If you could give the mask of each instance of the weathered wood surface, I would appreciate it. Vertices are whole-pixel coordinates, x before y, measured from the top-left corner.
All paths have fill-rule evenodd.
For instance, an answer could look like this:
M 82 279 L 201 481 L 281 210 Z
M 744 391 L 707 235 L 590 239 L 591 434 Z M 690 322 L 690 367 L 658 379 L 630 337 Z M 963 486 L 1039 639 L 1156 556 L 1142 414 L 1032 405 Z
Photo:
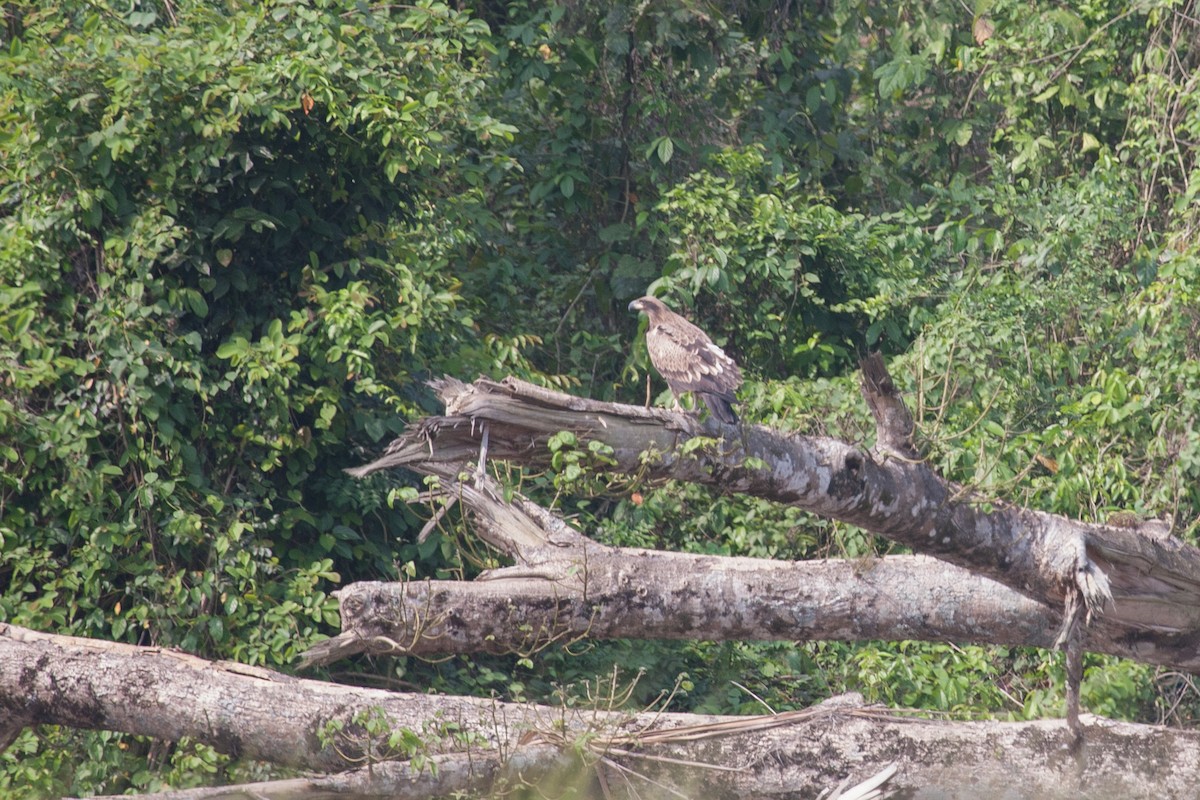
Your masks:
M 357 712 L 385 714 L 391 727 L 421 732 L 428 742 L 428 756 L 447 757 L 447 766 L 472 763 L 452 756 L 472 752 L 478 759 L 482 783 L 459 784 L 483 791 L 498 764 L 529 748 L 532 767 L 577 745 L 587 764 L 578 780 L 601 774 L 618 797 L 655 791 L 652 781 L 692 796 L 715 798 L 811 797 L 849 778 L 857 783 L 895 762 L 899 768 L 889 787 L 906 796 L 1044 798 L 1091 796 L 1134 798 L 1191 797 L 1200 781 L 1200 735 L 1191 732 L 1087 719 L 1087 741 L 1079 759 L 1067 754 L 1067 732 L 1059 721 L 1020 723 L 935 721 L 907 718 L 843 697 L 814 708 L 758 717 L 727 718 L 657 712 L 625 713 L 363 689 L 294 678 L 268 670 L 207 661 L 175 652 L 37 633 L 0 623 L 0 713 L 85 729 L 104 729 L 171 739 L 187 736 L 228 753 L 311 770 L 362 770 L 363 748 L 350 721 Z M 403 779 L 404 762 L 380 763 L 371 770 L 382 781 L 366 791 L 387 791 L 385 780 Z M 321 744 L 320 732 L 334 719 L 348 724 L 336 747 Z M 290 780 L 277 796 L 264 784 L 255 797 L 295 797 L 300 785 Z M 319 791 L 338 794 L 337 781 L 321 779 Z M 364 797 L 362 783 L 349 780 L 345 793 Z M 463 780 L 457 767 L 445 773 Z M 447 787 L 426 786 L 433 794 Z
M 789 435 L 748 423 L 736 428 L 671 412 L 577 398 L 510 379 L 499 383 L 482 379 L 470 385 L 449 379 L 435 384 L 448 413 L 423 420 L 389 447 L 383 457 L 353 472 L 358 475 L 399 466 L 449 476 L 478 457 L 486 431 L 488 456 L 539 467 L 549 460 L 548 437 L 565 429 L 612 446 L 613 471 L 644 475 L 649 480 L 672 478 L 705 484 L 720 492 L 741 492 L 781 502 L 856 525 L 1005 586 L 1045 606 L 1061 610 L 1069 595 L 1078 595 L 1091 615 L 1088 648 L 1182 669 L 1200 669 L 1200 550 L 1175 539 L 1149 537 L 1133 529 L 1088 524 L 980 498 L 962 487 L 948 483 L 920 461 L 827 438 Z M 680 445 L 693 436 L 711 437 L 712 442 L 683 455 Z M 896 435 L 890 449 L 903 446 L 904 435 Z
M 924 557 L 902 556 L 860 561 L 783 562 L 612 548 L 572 560 L 567 552 L 561 560 L 498 570 L 477 581 L 359 582 L 339 590 L 343 633 L 310 649 L 305 655 L 308 665 L 324 664 L 358 653 L 424 655 L 484 652 L 532 654 L 545 647 L 585 639 L 626 638 L 717 641 L 905 639 L 1052 646 L 1061 622 L 1058 612 L 998 584 Z

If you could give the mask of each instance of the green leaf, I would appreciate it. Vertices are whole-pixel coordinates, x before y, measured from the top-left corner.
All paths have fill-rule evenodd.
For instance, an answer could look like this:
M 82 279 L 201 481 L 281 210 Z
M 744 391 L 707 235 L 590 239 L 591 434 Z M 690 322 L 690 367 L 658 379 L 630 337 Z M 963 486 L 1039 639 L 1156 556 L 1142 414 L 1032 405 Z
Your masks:
M 674 143 L 670 137 L 663 137 L 659 139 L 656 151 L 659 159 L 663 164 L 669 163 L 674 153 Z
M 609 244 L 621 241 L 625 241 L 629 239 L 633 229 L 626 223 L 620 222 L 604 227 L 598 232 L 598 236 L 602 242 Z
M 249 348 L 249 343 L 244 337 L 236 336 L 230 340 L 218 346 L 216 353 L 218 358 L 227 359 L 233 359 L 246 353 Z
M 1055 84 L 1050 86 L 1032 98 L 1034 103 L 1044 103 L 1059 93 L 1061 87 L 1057 84 Z
M 185 295 L 186 300 L 193 314 L 202 318 L 208 316 L 209 310 L 208 304 L 204 298 L 200 293 L 193 290 L 188 290 Z

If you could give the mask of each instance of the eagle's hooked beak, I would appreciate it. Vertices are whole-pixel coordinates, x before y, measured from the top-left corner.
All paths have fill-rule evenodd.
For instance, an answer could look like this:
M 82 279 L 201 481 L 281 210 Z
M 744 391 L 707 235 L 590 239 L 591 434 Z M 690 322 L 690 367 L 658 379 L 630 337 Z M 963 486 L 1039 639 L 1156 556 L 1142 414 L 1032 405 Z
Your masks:
M 628 306 L 628 311 L 642 311 L 641 299 L 634 299 Z

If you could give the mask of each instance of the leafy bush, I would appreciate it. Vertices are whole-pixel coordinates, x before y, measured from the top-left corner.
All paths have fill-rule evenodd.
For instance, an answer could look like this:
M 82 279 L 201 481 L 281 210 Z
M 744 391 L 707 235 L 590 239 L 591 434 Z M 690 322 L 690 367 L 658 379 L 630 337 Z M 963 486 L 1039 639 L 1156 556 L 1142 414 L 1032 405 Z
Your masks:
M 0 84 L 0 620 L 280 667 L 337 624 L 331 590 L 353 578 L 467 575 L 476 567 L 448 529 L 417 545 L 416 479 L 394 475 L 353 483 L 340 472 L 434 405 L 422 382 L 435 375 L 512 374 L 602 397 L 640 398 L 646 365 L 626 303 L 652 286 L 686 309 L 746 366 L 745 416 L 787 428 L 869 440 L 853 372 L 859 347 L 883 346 L 910 390 L 930 460 L 949 477 L 1039 509 L 1094 519 L 1116 509 L 1175 515 L 1178 533 L 1193 540 L 1199 462 L 1195 227 L 1196 21 L 1170 4 L 984 2 L 972 14 L 960 3 L 709 4 L 703 10 L 658 2 L 372 6 L 341 0 L 153 4 L 8 2 Z M 629 701 L 646 704 L 673 685 L 675 707 L 724 712 L 785 708 L 853 687 L 883 702 L 1023 717 L 1059 712 L 1061 674 L 1043 652 L 928 644 L 677 644 L 612 642 L 577 651 L 388 664 L 389 677 L 444 691 L 543 699 L 567 697 L 617 664 L 646 671 Z M 604 478 L 604 452 L 583 451 L 563 439 L 551 473 L 521 476 L 522 486 L 612 543 L 781 558 L 873 554 L 887 546 L 860 532 L 746 498 L 716 497 L 690 486 L 639 487 Z M 0 788 L 28 796 L 193 785 L 243 769 L 199 746 L 49 729 L 26 733 L 3 757 Z M 1090 660 L 1084 705 L 1127 718 L 1194 717 L 1195 699 L 1138 665 Z

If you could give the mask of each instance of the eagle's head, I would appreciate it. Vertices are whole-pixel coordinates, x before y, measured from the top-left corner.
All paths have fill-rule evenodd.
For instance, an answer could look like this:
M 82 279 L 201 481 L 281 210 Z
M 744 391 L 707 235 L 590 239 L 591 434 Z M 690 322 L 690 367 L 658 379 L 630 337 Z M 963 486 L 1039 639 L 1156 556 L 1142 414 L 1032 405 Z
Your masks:
M 628 306 L 628 311 L 645 312 L 658 312 L 667 311 L 666 306 L 659 300 L 650 296 L 645 296 L 634 300 Z

